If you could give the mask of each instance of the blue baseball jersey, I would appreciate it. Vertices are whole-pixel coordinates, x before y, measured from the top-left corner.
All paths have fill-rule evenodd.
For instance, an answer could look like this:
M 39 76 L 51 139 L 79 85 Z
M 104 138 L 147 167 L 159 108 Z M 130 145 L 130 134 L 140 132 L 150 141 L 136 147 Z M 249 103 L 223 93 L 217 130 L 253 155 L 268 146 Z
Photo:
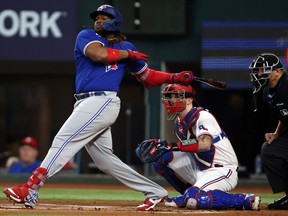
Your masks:
M 76 94 L 81 93 L 95 91 L 112 91 L 117 92 L 119 91 L 119 87 L 124 76 L 125 71 L 129 70 L 132 73 L 138 73 L 144 70 L 147 66 L 146 62 L 142 60 L 133 61 L 128 59 L 122 60 L 112 65 L 102 64 L 104 63 L 92 61 L 89 57 L 85 56 L 85 51 L 89 44 L 96 42 L 102 44 L 103 47 L 108 47 L 113 49 L 124 50 L 130 49 L 134 51 L 137 51 L 136 47 L 131 43 L 123 40 L 122 45 L 118 43 L 110 47 L 107 40 L 99 35 L 92 29 L 86 29 L 79 32 L 76 39 L 74 50 L 74 55 L 76 67 L 76 71 L 75 88 Z

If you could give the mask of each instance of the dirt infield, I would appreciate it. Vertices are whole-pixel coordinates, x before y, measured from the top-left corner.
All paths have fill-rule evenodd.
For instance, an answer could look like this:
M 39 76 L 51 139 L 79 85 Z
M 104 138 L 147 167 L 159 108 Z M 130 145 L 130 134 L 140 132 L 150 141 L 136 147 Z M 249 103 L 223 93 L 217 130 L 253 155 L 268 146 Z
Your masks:
M 188 215 L 196 215 L 207 216 L 212 214 L 218 216 L 222 215 L 229 216 L 233 215 L 240 216 L 252 216 L 256 215 L 271 216 L 283 216 L 288 214 L 288 211 L 276 211 L 268 210 L 266 204 L 261 204 L 261 211 L 236 211 L 232 210 L 222 211 L 216 211 L 192 210 L 171 208 L 165 207 L 163 203 L 159 204 L 154 211 L 144 212 L 138 212 L 134 209 L 141 203 L 137 202 L 103 201 L 59 201 L 55 202 L 49 201 L 40 201 L 36 209 L 25 209 L 21 204 L 14 205 L 7 200 L 0 200 L 0 215 L 51 215 L 64 216 L 71 215 L 69 216 L 79 215 L 88 216 L 92 215 L 103 216 L 108 216 L 151 215 L 167 215 L 171 216 Z M 128 189 L 127 187 L 114 185 L 81 185 L 77 184 L 77 188 L 114 189 Z M 233 192 L 239 191 L 263 193 L 270 193 L 271 191 L 266 188 L 239 188 Z M 54 188 L 63 187 L 71 188 L 75 187 L 75 184 L 47 184 L 47 187 Z
M 19 215 L 23 214 L 28 215 L 52 215 L 65 216 L 69 215 L 72 216 L 81 215 L 90 216 L 94 215 L 101 216 L 115 216 L 138 215 L 152 215 L 167 215 L 171 216 L 188 215 L 198 215 L 207 216 L 212 214 L 216 216 L 221 215 L 228 216 L 235 215 L 240 216 L 245 215 L 254 216 L 258 215 L 267 216 L 277 215 L 278 216 L 287 215 L 287 211 L 277 211 L 267 210 L 267 206 L 262 205 L 260 211 L 235 211 L 231 210 L 223 211 L 213 211 L 178 209 L 165 207 L 164 204 L 161 204 L 156 207 L 155 211 L 143 212 L 139 212 L 135 211 L 135 207 L 140 204 L 137 202 L 107 202 L 99 201 L 95 202 L 81 201 L 65 201 L 54 203 L 50 202 L 48 203 L 42 202 L 38 204 L 36 209 L 26 209 L 21 206 L 23 205 L 12 205 L 7 202 L 1 201 L 0 204 L 0 215 Z

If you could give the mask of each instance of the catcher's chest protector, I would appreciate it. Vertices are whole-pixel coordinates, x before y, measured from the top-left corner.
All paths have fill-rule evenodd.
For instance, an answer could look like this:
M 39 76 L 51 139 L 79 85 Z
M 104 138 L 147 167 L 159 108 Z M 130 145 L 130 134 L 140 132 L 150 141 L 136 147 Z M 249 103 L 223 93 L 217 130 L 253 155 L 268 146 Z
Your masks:
M 201 107 L 197 107 L 188 112 L 187 114 L 184 119 L 185 120 L 180 120 L 180 118 L 176 118 L 174 125 L 174 131 L 178 138 L 182 140 L 190 139 L 194 137 L 191 137 L 191 135 L 194 136 L 191 132 L 190 129 L 195 123 L 198 119 L 201 111 L 205 109 Z

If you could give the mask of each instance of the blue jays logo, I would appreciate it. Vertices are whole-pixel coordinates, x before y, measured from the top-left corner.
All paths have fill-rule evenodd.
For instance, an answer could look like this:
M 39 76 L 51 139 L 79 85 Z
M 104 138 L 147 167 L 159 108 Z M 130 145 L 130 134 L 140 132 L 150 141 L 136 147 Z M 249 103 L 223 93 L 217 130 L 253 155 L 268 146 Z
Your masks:
M 204 130 L 208 131 L 208 129 L 203 126 L 205 125 L 200 125 L 199 128 L 199 130 Z
M 111 70 L 112 70 L 116 71 L 118 68 L 117 64 L 114 64 L 110 65 L 106 65 L 106 71 L 104 72 L 107 72 Z

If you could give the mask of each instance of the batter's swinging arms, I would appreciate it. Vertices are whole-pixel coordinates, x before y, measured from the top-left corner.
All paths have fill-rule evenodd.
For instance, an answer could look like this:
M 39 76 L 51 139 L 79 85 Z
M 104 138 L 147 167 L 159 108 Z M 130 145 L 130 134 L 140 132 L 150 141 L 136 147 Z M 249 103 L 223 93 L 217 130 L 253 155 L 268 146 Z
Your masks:
M 185 71 L 173 74 L 154 70 L 149 68 L 147 64 L 148 56 L 137 51 L 136 47 L 131 43 L 125 41 L 126 37 L 120 32 L 122 23 L 122 17 L 119 11 L 115 8 L 109 5 L 103 5 L 89 15 L 94 20 L 94 29 L 87 29 L 80 31 L 76 39 L 74 54 L 76 67 L 75 96 L 76 101 L 72 113 L 56 135 L 52 143 L 51 147 L 39 168 L 34 171 L 29 179 L 21 186 L 17 186 L 4 189 L 6 196 L 17 203 L 22 203 L 27 207 L 33 208 L 38 200 L 38 191 L 44 183 L 46 179 L 51 177 L 55 174 L 84 146 L 99 169 L 117 179 L 124 184 L 137 191 L 141 191 L 146 197 L 144 203 L 138 206 L 137 210 L 142 211 L 151 210 L 167 196 L 167 191 L 157 184 L 136 172 L 127 165 L 122 162 L 113 152 L 111 131 L 110 127 L 116 120 L 118 116 L 120 108 L 120 100 L 117 93 L 126 69 L 127 69 L 142 83 L 148 88 L 155 86 L 159 86 L 165 83 L 177 83 L 188 84 L 193 81 L 194 77 L 192 71 Z

